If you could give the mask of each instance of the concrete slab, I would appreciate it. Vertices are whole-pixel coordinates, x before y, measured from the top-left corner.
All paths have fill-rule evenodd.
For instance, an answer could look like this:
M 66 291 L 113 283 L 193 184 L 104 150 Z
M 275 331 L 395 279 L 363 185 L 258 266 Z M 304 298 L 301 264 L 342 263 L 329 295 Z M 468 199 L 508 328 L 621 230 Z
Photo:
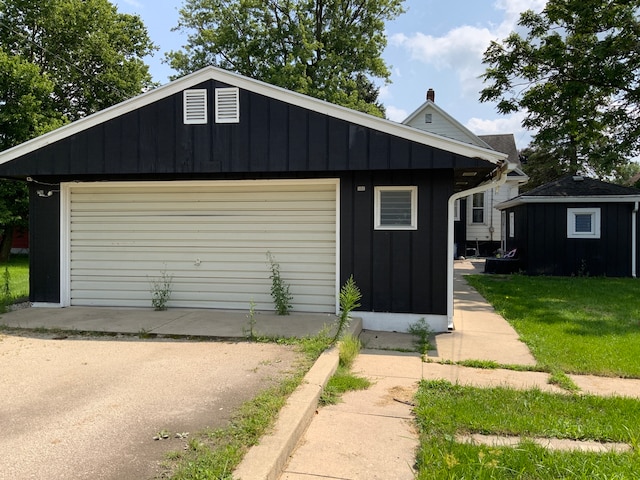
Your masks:
M 568 375 L 581 390 L 584 393 L 595 395 L 612 396 L 624 396 L 632 398 L 640 398 L 640 379 L 627 379 L 607 377 L 601 377 L 590 375 Z
M 415 478 L 413 467 L 418 442 L 409 401 L 414 395 L 419 377 L 409 377 L 403 371 L 401 376 L 394 377 L 384 376 L 379 377 L 367 375 L 374 383 L 370 389 L 345 394 L 341 403 L 320 409 L 293 455 L 280 478 L 284 480 L 294 480 L 316 478 L 407 480 Z M 387 362 L 396 366 L 411 362 L 416 358 L 405 357 L 396 362 L 395 357 L 363 353 L 355 360 L 354 371 L 371 371 L 367 367 L 369 360 L 379 361 L 384 357 Z
M 197 336 L 227 339 L 246 339 L 248 327 L 248 312 L 200 309 L 170 309 L 163 311 L 141 308 L 74 307 L 61 308 L 26 308 L 3 314 L 0 318 L 0 324 L 8 327 L 37 329 L 41 328 L 77 331 L 136 334 L 143 332 L 147 334 L 187 336 Z M 336 315 L 296 313 L 286 316 L 279 316 L 270 312 L 257 312 L 255 318 L 255 335 L 279 337 L 304 337 L 316 334 L 326 326 L 334 326 L 336 319 Z M 351 328 L 361 328 L 361 320 L 355 317 L 351 323 Z

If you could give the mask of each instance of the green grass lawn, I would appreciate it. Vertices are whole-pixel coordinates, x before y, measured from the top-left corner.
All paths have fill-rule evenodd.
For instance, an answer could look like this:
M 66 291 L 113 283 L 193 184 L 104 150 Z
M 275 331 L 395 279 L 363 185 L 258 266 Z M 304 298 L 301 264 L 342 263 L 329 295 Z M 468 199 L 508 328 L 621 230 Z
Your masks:
M 487 275 L 470 275 L 465 278 L 508 320 L 531 350 L 539 365 L 544 368 L 559 369 L 567 373 L 588 374 L 640 378 L 640 280 L 628 278 L 542 277 Z
M 0 295 L 6 303 L 10 303 L 18 299 L 24 299 L 29 297 L 29 260 L 27 255 L 12 255 L 7 263 L 0 263 Z M 7 299 L 7 285 L 9 290 Z
M 416 418 L 420 433 L 420 446 L 417 456 L 417 479 L 630 479 L 637 478 L 640 467 L 640 400 L 617 397 L 601 398 L 589 395 L 544 393 L 538 390 L 518 391 L 505 388 L 484 389 L 450 384 L 444 381 L 422 381 L 416 399 Z M 465 277 L 513 326 L 532 352 L 541 368 L 549 371 L 640 378 L 640 281 L 635 279 L 538 277 L 491 275 L 474 275 Z M 529 440 L 536 437 L 628 443 L 633 449 L 626 453 L 588 453 L 576 451 L 554 451 L 539 446 Z M 493 447 L 455 442 L 455 435 L 471 433 L 521 437 L 518 447 Z
M 640 423 L 640 402 L 630 399 L 544 393 L 538 390 L 518 391 L 500 387 L 488 389 L 454 385 L 446 381 L 422 381 L 416 399 L 416 415 L 421 438 L 421 443 L 417 456 L 418 479 L 573 479 L 577 478 L 634 479 L 640 469 L 639 433 L 637 427 Z M 625 453 L 589 453 L 573 451 L 552 451 L 533 444 L 531 438 L 563 438 L 577 440 L 611 441 L 629 443 L 634 449 Z M 472 433 L 522 437 L 522 442 L 516 447 L 497 447 L 459 443 L 454 440 L 455 435 Z

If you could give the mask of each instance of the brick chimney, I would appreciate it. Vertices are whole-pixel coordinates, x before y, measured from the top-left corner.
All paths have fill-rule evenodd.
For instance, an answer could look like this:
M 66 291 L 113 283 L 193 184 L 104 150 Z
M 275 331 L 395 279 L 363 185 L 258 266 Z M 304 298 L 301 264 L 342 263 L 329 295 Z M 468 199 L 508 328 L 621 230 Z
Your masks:
M 435 103 L 435 92 L 433 88 L 429 88 L 426 94 L 426 99 L 430 101 Z

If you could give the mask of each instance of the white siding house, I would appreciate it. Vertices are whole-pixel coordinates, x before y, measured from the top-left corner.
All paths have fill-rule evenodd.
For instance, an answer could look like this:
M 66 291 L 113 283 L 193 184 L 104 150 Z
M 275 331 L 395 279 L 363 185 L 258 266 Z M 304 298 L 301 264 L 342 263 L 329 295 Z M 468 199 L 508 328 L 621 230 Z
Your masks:
M 519 187 L 528 181 L 528 177 L 519 167 L 508 175 L 507 181 L 503 186 L 468 197 L 460 202 L 456 210 L 456 232 L 457 256 L 468 255 L 490 255 L 500 248 L 504 248 L 503 230 L 504 220 L 500 211 L 495 209 L 495 205 L 513 198 L 519 195 Z M 520 165 L 519 156 L 513 135 L 505 134 L 477 136 L 441 108 L 435 104 L 435 92 L 430 88 L 425 102 L 402 122 L 403 124 L 480 147 L 489 148 L 509 155 L 508 161 Z

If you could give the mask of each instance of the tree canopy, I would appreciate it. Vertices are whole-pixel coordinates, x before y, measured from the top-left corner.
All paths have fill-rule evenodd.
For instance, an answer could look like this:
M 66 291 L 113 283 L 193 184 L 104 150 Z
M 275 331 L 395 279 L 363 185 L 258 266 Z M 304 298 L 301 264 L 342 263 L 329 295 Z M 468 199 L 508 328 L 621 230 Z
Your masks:
M 640 152 L 640 22 L 638 15 L 640 0 L 549 0 L 542 13 L 527 11 L 521 14 L 518 25 L 524 34 L 513 32 L 501 42 L 492 42 L 484 54 L 483 62 L 489 66 L 483 76 L 486 86 L 480 93 L 480 101 L 497 101 L 497 110 L 502 114 L 525 111 L 523 126 L 535 132 L 531 146 L 540 157 L 559 164 L 563 173 L 581 170 L 601 177 L 614 175 L 617 170 Z
M 142 58 L 154 51 L 155 47 L 148 36 L 146 29 L 138 16 L 119 13 L 116 7 L 107 0 L 6 0 L 0 3 L 0 45 L 6 53 L 37 66 L 53 83 L 53 96 L 57 111 L 72 121 L 120 102 L 139 94 L 153 85 L 149 71 Z
M 317 98 L 380 116 L 384 115 L 384 109 L 377 101 L 378 91 L 370 78 L 376 78 L 389 81 L 390 71 L 381 56 L 386 45 L 385 22 L 401 15 L 403 0 L 186 0 L 181 10 L 177 30 L 191 32 L 184 50 L 168 52 L 165 59 L 181 76 L 209 65 L 216 66 Z
M 0 152 L 71 121 L 118 103 L 141 93 L 152 86 L 151 76 L 141 58 L 152 52 L 154 48 L 139 17 L 117 13 L 117 8 L 107 0 L 0 0 Z M 26 227 L 28 215 L 28 203 L 25 183 L 0 179 L 0 232 L 2 236 L 0 247 L 0 260 L 5 260 L 10 248 L 13 227 Z

